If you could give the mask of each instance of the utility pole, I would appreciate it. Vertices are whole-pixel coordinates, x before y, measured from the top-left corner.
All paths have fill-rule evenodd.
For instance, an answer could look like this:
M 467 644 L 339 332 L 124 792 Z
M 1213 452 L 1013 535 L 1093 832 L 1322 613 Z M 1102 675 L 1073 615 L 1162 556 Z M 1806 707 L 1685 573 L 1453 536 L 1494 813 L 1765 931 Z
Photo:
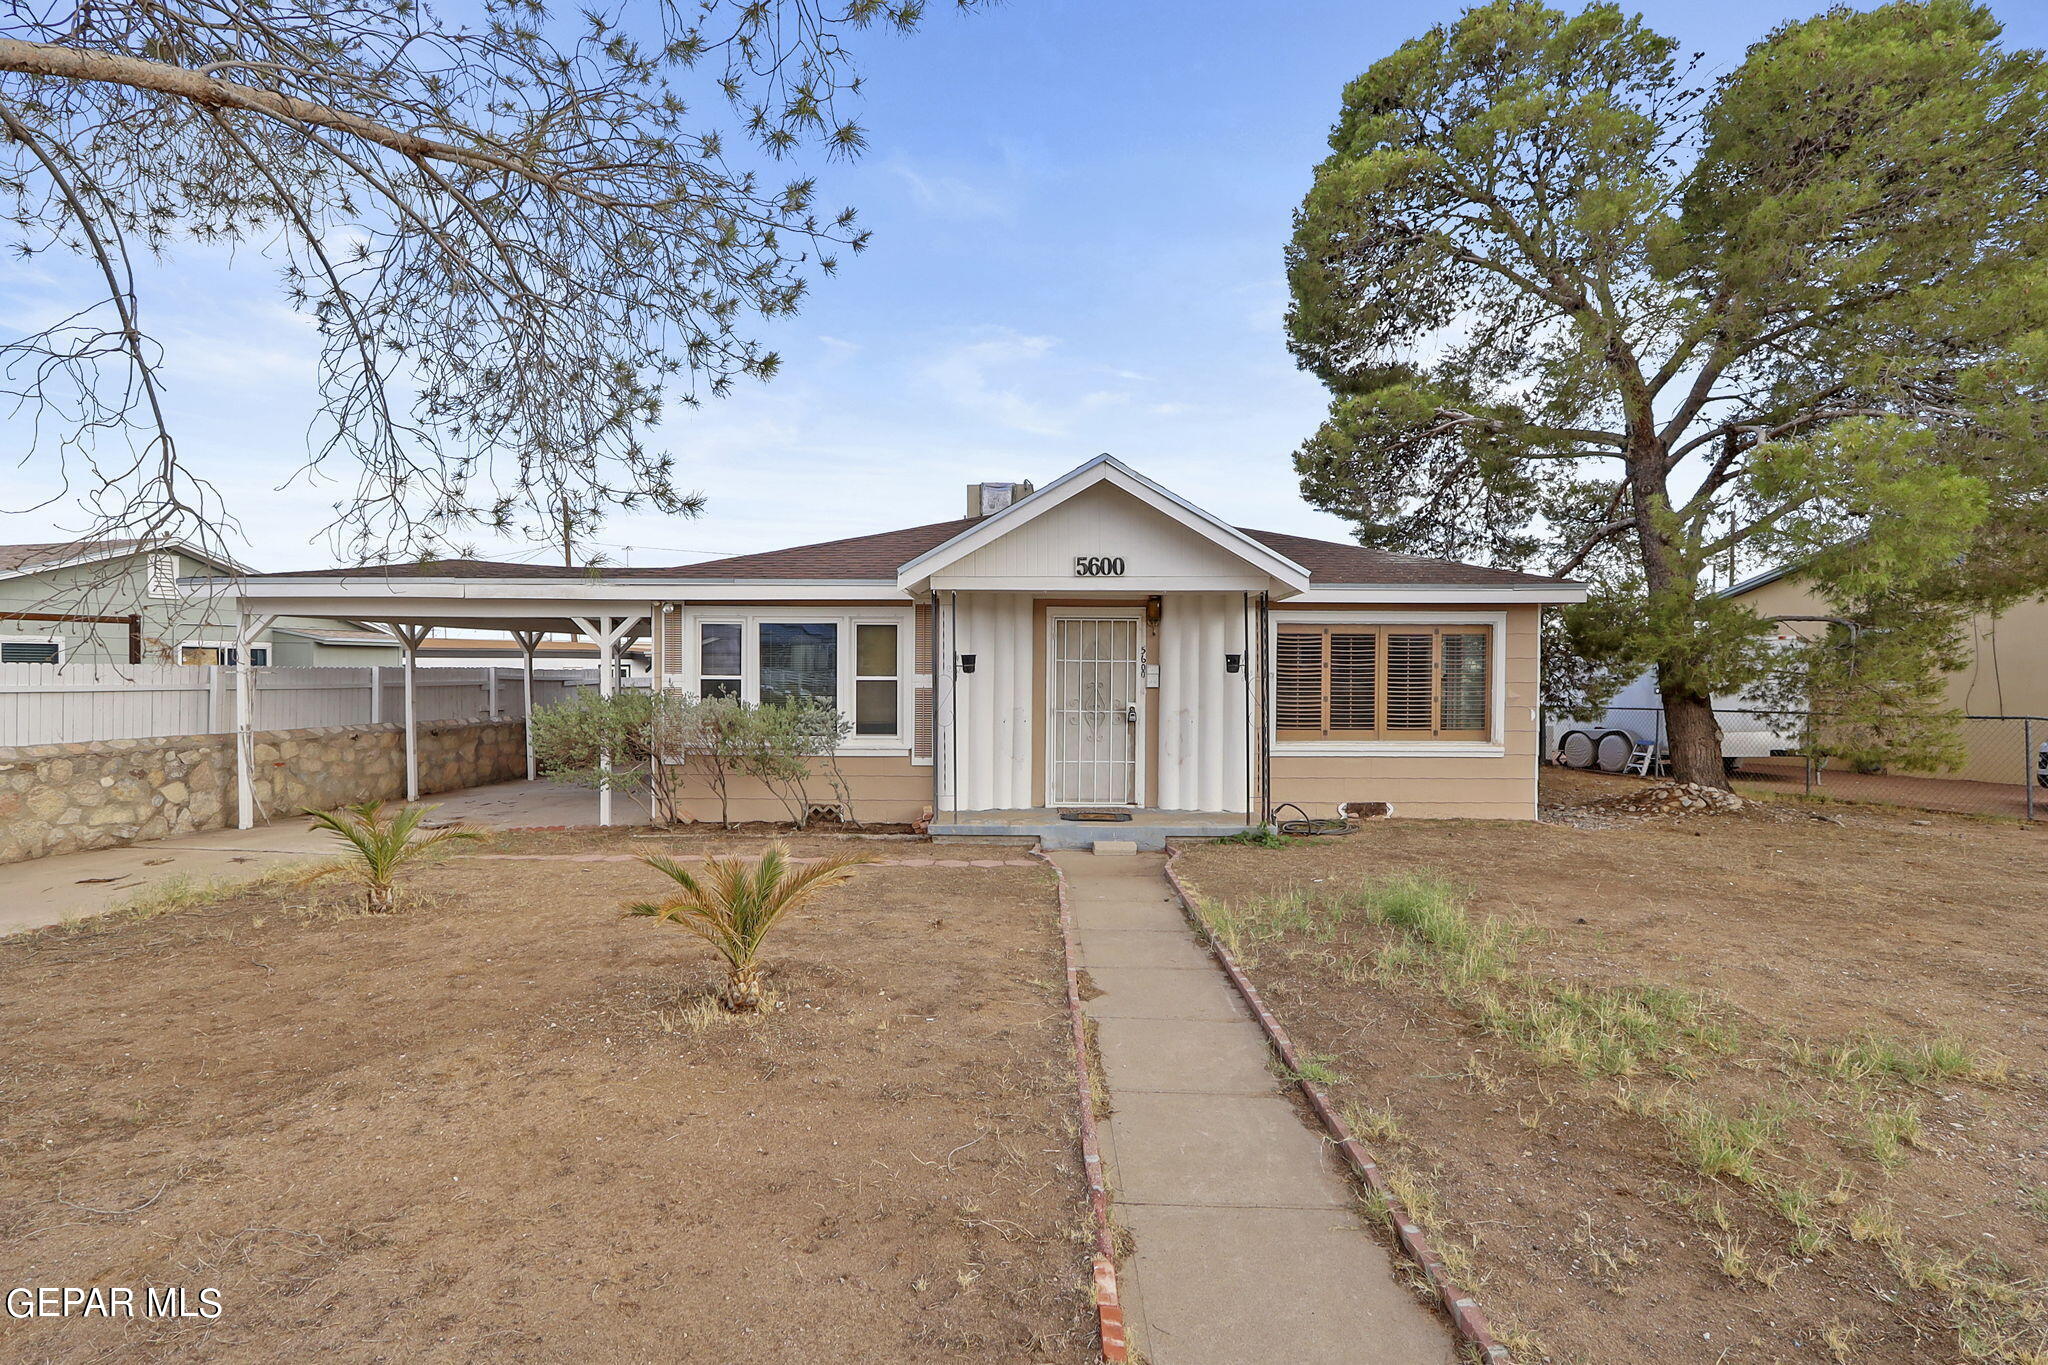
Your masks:
M 571 506 L 568 496 L 565 492 L 560 499 L 560 521 L 564 566 L 574 568 L 573 548 L 573 527 Z

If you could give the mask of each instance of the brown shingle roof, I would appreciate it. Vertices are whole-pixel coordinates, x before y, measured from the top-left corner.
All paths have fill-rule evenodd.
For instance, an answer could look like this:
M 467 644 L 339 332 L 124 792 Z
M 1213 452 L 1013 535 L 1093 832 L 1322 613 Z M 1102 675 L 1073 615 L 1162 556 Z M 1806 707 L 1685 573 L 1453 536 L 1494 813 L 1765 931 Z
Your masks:
M 968 518 L 666 568 L 583 568 L 463 559 L 261 575 L 254 577 L 332 577 L 570 579 L 693 581 L 893 580 L 902 565 L 973 527 L 979 518 Z M 1554 577 L 1393 553 L 1349 543 L 1325 541 L 1283 533 L 1245 529 L 1243 533 L 1308 569 L 1313 583 L 1433 586 L 1533 586 L 1567 581 Z
M 1555 576 L 1531 574 L 1485 566 L 1399 554 L 1346 542 L 1332 542 L 1283 533 L 1239 528 L 1246 534 L 1309 570 L 1313 584 L 1325 586 L 1337 584 L 1495 586 L 1558 584 L 1569 581 Z
M 980 518 L 966 518 L 778 550 L 731 557 L 669 569 L 641 569 L 621 571 L 625 576 L 736 579 L 760 578 L 765 579 L 894 580 L 901 565 L 976 525 Z

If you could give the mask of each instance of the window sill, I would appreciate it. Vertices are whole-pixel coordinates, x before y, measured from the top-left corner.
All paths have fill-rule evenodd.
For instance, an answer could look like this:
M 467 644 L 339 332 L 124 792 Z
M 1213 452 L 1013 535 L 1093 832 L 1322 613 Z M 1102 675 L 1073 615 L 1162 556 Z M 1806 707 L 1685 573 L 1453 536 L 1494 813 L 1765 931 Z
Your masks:
M 1425 740 L 1411 741 L 1376 741 L 1275 741 L 1273 751 L 1276 756 L 1411 757 L 1507 757 L 1504 744 L 1488 741 Z

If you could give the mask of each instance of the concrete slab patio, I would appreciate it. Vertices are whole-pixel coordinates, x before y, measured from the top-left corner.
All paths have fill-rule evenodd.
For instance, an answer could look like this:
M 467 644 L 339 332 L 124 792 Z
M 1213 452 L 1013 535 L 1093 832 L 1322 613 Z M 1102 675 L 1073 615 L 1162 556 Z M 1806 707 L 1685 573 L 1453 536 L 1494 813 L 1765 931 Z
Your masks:
M 1135 1248 L 1120 1268 L 1124 1304 L 1134 1343 L 1152 1365 L 1241 1365 L 1246 1361 L 1346 1362 L 1350 1365 L 1449 1365 L 1458 1358 L 1447 1326 L 1395 1277 L 1388 1252 L 1362 1222 L 1352 1187 L 1318 1133 L 1303 1124 L 1267 1064 L 1268 1046 L 1224 977 L 1195 942 L 1162 875 L 1163 857 L 1052 853 L 1067 877 L 1081 963 L 1098 994 L 1084 1006 L 1094 1020 L 1111 1110 L 1103 1145 L 1115 1219 L 1133 1236 Z
M 325 856 L 332 851 L 333 838 L 310 831 L 304 820 L 282 820 L 251 830 L 218 830 L 128 846 L 0 865 L 0 936 L 102 912 L 167 879 L 180 876 L 196 881 L 256 876 L 279 864 Z M 430 820 L 457 820 L 498 828 L 596 824 L 598 799 L 593 791 L 564 784 L 516 781 L 431 795 L 424 802 L 437 807 Z M 620 815 L 632 819 L 629 806 Z

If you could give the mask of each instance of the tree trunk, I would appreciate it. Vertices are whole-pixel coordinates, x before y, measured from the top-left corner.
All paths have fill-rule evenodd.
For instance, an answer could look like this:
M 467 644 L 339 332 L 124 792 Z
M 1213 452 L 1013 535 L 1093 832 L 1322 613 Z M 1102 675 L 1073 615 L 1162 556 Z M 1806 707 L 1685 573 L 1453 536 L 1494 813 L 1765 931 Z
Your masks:
M 1670 537 L 1671 506 L 1666 481 L 1666 448 L 1655 435 L 1654 417 L 1645 404 L 1632 422 L 1627 462 L 1645 585 L 1652 604 L 1665 608 L 1671 618 L 1695 619 L 1698 584 Z M 1729 786 L 1721 757 L 1721 735 L 1710 697 L 1672 679 L 1669 662 L 1675 653 L 1682 657 L 1689 642 L 1666 638 L 1659 643 L 1663 660 L 1658 667 L 1671 774 L 1675 780 L 1727 790 Z
M 757 963 L 732 966 L 721 1002 L 729 1012 L 752 1012 L 759 1009 L 764 999 L 764 988 Z
M 1729 784 L 1723 760 L 1721 728 L 1713 711 L 1711 699 L 1677 687 L 1660 687 L 1670 756 L 1671 775 L 1675 780 L 1728 790 Z

